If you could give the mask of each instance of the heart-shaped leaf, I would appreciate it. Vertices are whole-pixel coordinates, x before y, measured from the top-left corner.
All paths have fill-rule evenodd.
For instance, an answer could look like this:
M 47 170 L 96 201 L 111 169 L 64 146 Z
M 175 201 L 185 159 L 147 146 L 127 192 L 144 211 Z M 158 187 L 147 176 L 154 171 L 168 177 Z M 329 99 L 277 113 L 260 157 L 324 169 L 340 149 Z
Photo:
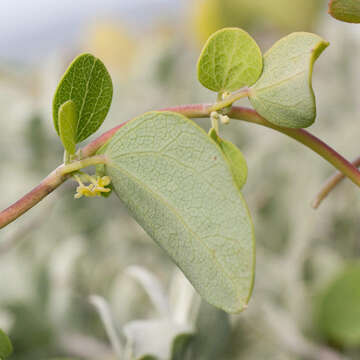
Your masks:
M 336 343 L 345 346 L 360 346 L 360 340 L 360 263 L 356 263 L 347 266 L 328 287 L 321 296 L 318 305 L 318 312 L 317 316 L 320 329 L 327 338 Z
M 198 78 L 201 84 L 207 88 L 216 92 L 229 91 L 234 91 L 246 86 L 251 86 L 260 76 L 262 69 L 262 54 L 257 44 L 251 36 L 246 32 L 238 28 L 225 28 L 214 33 L 205 44 L 198 61 Z
M 9 357 L 12 353 L 13 352 L 13 348 L 10 340 L 8 336 L 0 329 L 0 359 L 5 359 Z
M 243 310 L 249 300 L 253 285 L 255 257 L 254 238 L 252 222 L 245 202 L 235 183 L 227 161 L 219 148 L 209 136 L 192 121 L 181 115 L 169 112 L 149 112 L 125 124 L 110 141 L 105 151 L 105 156 L 109 159 L 104 171 L 111 177 L 115 192 L 126 205 L 134 217 L 147 232 L 170 256 L 181 269 L 196 289 L 208 302 L 229 312 L 234 313 Z
M 360 23 L 360 0 L 331 0 L 329 3 L 329 12 L 332 16 L 338 20 L 351 23 Z
M 75 153 L 76 149 L 76 130 L 77 122 L 75 105 L 73 101 L 69 100 L 60 106 L 59 111 L 58 117 L 59 121 L 59 134 L 64 147 L 67 152 L 71 155 Z
M 73 61 L 65 73 L 59 84 L 54 97 L 53 104 L 53 118 L 56 131 L 60 134 L 59 129 L 59 110 L 60 106 L 71 99 L 75 105 L 77 123 L 75 135 L 76 143 L 83 141 L 97 130 L 103 122 L 107 114 L 111 104 L 113 91 L 112 82 L 110 75 L 102 62 L 90 54 L 82 54 Z
M 259 114 L 275 125 L 293 128 L 301 128 L 310 126 L 314 121 L 316 117 L 316 108 L 315 99 L 312 87 L 312 75 L 313 65 L 315 61 L 322 52 L 329 44 L 320 37 L 311 33 L 300 32 L 298 33 L 293 33 L 276 42 L 270 50 L 264 55 L 264 67 L 262 75 L 251 89 L 249 98 L 252 104 Z
M 225 157 L 228 161 L 230 166 L 231 171 L 233 175 L 235 183 L 240 191 L 245 184 L 247 179 L 248 169 L 247 165 L 246 160 L 241 152 L 234 144 L 229 141 L 220 138 L 217 134 L 214 128 L 212 128 L 209 133 L 209 135 L 220 147 Z

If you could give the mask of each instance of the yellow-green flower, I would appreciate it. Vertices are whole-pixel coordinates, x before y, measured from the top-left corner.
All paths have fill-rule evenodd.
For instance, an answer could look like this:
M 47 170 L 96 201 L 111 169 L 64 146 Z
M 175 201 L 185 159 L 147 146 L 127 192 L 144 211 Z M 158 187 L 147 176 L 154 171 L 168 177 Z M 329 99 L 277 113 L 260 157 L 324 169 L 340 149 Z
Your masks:
M 105 188 L 110 184 L 111 180 L 110 177 L 106 176 L 100 177 L 99 175 L 95 178 L 91 176 L 87 177 L 91 183 L 92 184 L 86 185 L 84 185 L 79 176 L 75 174 L 75 178 L 79 184 L 79 185 L 76 189 L 76 194 L 73 196 L 78 199 L 84 196 L 88 197 L 101 196 L 101 193 L 106 193 L 111 191 L 111 189 L 109 188 Z

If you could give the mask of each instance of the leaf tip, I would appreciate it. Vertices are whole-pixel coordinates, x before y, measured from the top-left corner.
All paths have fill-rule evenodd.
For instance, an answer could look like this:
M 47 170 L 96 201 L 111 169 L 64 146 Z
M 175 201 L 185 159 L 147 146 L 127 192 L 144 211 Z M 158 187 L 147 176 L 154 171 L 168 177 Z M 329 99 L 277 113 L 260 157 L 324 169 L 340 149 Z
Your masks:
M 312 60 L 315 61 L 330 44 L 329 42 L 323 39 L 322 38 L 316 46 L 312 49 Z

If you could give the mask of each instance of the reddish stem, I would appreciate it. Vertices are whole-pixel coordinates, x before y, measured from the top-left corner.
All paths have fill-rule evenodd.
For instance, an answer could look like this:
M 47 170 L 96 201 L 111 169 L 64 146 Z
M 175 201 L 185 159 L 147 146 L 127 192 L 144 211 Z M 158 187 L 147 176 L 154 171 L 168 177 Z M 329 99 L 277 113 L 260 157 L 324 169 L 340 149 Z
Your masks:
M 317 195 L 315 199 L 313 200 L 312 205 L 313 208 L 316 209 L 319 207 L 322 202 L 329 194 L 341 181 L 345 179 L 345 175 L 341 172 L 337 172 L 327 180 L 323 186 L 321 190 Z M 354 160 L 352 164 L 356 167 L 360 167 L 360 156 Z
M 247 108 L 234 106 L 228 114 L 230 117 L 254 123 L 271 128 L 287 135 L 300 142 L 317 153 L 332 164 L 346 176 L 350 178 L 354 183 L 360 186 L 360 173 L 358 169 L 325 143 L 307 131 L 302 129 L 292 129 L 279 127 L 272 124 L 259 115 L 256 111 Z M 62 165 L 45 178 L 40 184 L 15 203 L 0 213 L 0 229 L 16 219 L 39 202 L 50 193 L 63 183 L 69 175 L 61 173 L 65 165 Z M 171 111 L 179 113 L 191 118 L 197 118 L 208 117 L 211 111 L 212 104 L 197 104 L 195 105 L 185 105 L 163 109 L 160 111 Z M 113 136 L 126 122 L 124 122 L 101 135 L 82 149 L 82 154 L 84 161 L 91 156 Z

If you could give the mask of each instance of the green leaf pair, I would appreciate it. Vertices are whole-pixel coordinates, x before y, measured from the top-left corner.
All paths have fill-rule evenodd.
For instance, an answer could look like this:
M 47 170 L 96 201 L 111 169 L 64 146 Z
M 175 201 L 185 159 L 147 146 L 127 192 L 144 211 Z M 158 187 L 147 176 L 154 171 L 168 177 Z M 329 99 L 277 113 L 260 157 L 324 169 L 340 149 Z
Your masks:
M 329 44 L 318 36 L 310 33 L 293 33 L 276 42 L 273 46 L 263 57 L 255 41 L 243 30 L 235 28 L 225 28 L 213 34 L 208 40 L 203 49 L 198 62 L 198 78 L 203 85 L 211 90 L 222 93 L 235 91 L 243 87 L 250 87 L 248 94 L 250 100 L 255 109 L 268 121 L 278 126 L 294 128 L 301 128 L 310 126 L 316 118 L 316 110 L 315 99 L 312 87 L 312 71 L 314 62 Z
M 110 76 L 104 65 L 101 61 L 90 54 L 82 54 L 73 61 L 65 73 L 58 86 L 53 101 L 53 118 L 55 128 L 60 137 L 66 151 L 71 155 L 75 153 L 76 148 L 76 144 L 84 140 L 94 133 L 102 124 L 107 114 L 111 104 L 113 91 L 112 81 Z

